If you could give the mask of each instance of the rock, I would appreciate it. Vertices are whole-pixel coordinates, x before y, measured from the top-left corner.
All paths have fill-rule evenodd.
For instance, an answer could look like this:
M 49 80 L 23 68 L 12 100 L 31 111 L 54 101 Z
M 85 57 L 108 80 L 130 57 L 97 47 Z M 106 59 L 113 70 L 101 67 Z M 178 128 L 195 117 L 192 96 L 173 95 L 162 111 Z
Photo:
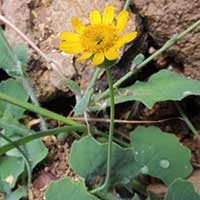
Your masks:
M 200 4 L 199 0 L 192 0 L 194 1 L 186 0 L 177 0 L 173 1 L 169 0 L 154 0 L 150 1 L 144 0 L 133 0 L 133 2 L 140 15 L 144 18 L 144 23 L 149 34 L 158 47 L 160 47 L 172 36 L 176 34 L 181 32 L 198 20 L 200 19 Z M 167 51 L 167 55 L 171 58 L 177 63 L 183 64 L 185 76 L 186 75 L 190 76 L 196 79 L 200 79 L 200 26 L 180 40 Z
M 32 39 L 31 28 L 31 20 L 30 22 L 31 15 L 30 10 L 28 6 L 31 1 L 32 0 L 22 0 L 18 1 L 14 0 L 3 0 L 2 9 L 2 11 L 5 17 L 14 24 L 18 28 L 29 37 Z M 10 27 L 6 26 L 5 33 L 12 47 L 15 47 L 17 44 L 22 43 L 25 41 L 16 33 Z

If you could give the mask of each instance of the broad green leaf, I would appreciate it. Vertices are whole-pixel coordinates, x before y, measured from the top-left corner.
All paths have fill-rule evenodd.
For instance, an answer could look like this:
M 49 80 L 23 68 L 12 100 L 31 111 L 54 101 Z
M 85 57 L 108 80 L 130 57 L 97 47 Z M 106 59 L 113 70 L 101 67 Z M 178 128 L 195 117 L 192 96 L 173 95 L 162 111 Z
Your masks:
M 80 140 L 73 143 L 71 150 L 70 156 L 70 160 L 69 162 L 72 169 L 78 174 L 82 177 L 86 179 L 89 183 L 93 182 L 98 176 L 101 180 L 105 177 L 106 173 L 107 159 L 107 144 L 103 144 L 98 142 L 93 138 L 88 135 Z M 111 186 L 113 187 L 117 184 L 124 184 L 129 182 L 132 178 L 136 176 L 140 168 L 135 161 L 134 152 L 130 149 L 124 149 L 114 143 L 113 144 L 112 170 L 111 179 Z
M 12 117 L 11 113 L 7 111 L 8 112 L 5 112 L 4 116 L 1 120 L 0 125 L 0 128 L 3 128 L 3 134 L 4 134 L 10 139 L 13 141 L 17 140 L 25 136 L 32 134 L 37 134 L 25 127 Z M 45 158 L 48 152 L 48 150 L 40 139 L 38 139 L 21 146 L 20 147 L 26 154 L 29 159 L 31 166 L 32 169 L 42 160 Z M 20 157 L 22 156 L 20 152 L 16 149 L 14 149 L 12 150 L 7 152 L 7 155 L 13 156 Z M 0 144 L 1 146 L 7 144 L 7 141 L 3 140 L 5 139 L 0 138 Z M 18 126 L 18 128 L 16 129 L 11 128 L 14 126 L 14 127 Z M 1 125 L 2 123 L 3 125 L 2 127 Z
M 128 87 L 119 89 L 120 93 L 120 95 L 116 95 L 115 100 L 116 104 L 124 102 L 136 100 L 141 102 L 149 108 L 152 108 L 155 103 L 158 102 L 169 100 L 181 100 L 187 96 L 192 95 L 200 95 L 200 81 L 194 80 L 181 76 L 176 73 L 172 72 L 168 70 L 162 70 L 157 73 L 151 76 L 148 81 L 144 82 L 138 81 L 133 85 Z
M 180 179 L 178 179 L 175 181 L 169 186 L 168 191 L 166 195 L 165 200 L 200 200 L 200 194 L 199 194 L 196 192 L 192 183 L 188 181 Z
M 26 187 L 19 187 L 19 188 L 12 192 L 6 195 L 5 194 L 5 199 L 3 200 L 19 200 L 23 198 L 21 197 L 26 197 L 27 196 L 27 192 L 25 188 Z
M 81 182 L 73 182 L 68 179 L 70 178 L 61 178 L 61 179 L 51 182 L 46 192 L 45 197 L 46 200 L 99 200 L 99 199 L 88 192 L 87 191 L 84 184 Z
M 23 65 L 26 65 L 28 61 L 27 54 L 27 50 L 28 48 L 26 44 L 23 43 L 18 45 L 17 46 L 14 50 L 14 51 L 17 56 L 17 57 L 19 60 Z
M 74 81 L 70 79 L 66 79 L 63 81 L 64 83 L 75 95 L 80 96 L 81 96 L 81 91 L 79 85 Z
M 24 160 L 23 162 L 22 158 L 18 158 L 9 156 L 4 156 L 0 158 L 0 180 L 8 183 L 12 189 L 15 185 L 18 177 L 24 170 Z
M 18 99 L 19 100 L 26 102 L 28 99 L 28 95 L 20 82 L 16 80 L 12 79 L 7 79 L 9 80 L 3 81 L 0 84 L 0 92 L 10 96 Z M 2 117 L 5 111 L 8 110 L 12 113 L 15 118 L 20 118 L 22 115 L 24 111 L 25 110 L 14 105 L 1 101 L 0 102 L 0 117 Z
M 150 175 L 159 178 L 167 184 L 169 184 L 179 177 L 183 178 L 188 176 L 192 171 L 192 167 L 190 161 L 191 157 L 191 153 L 189 149 L 181 145 L 178 141 L 175 135 L 163 132 L 159 128 L 152 126 L 147 128 L 140 126 L 130 133 L 131 139 L 131 144 L 134 149 L 135 153 L 135 158 L 137 162 L 141 168 L 141 173 Z

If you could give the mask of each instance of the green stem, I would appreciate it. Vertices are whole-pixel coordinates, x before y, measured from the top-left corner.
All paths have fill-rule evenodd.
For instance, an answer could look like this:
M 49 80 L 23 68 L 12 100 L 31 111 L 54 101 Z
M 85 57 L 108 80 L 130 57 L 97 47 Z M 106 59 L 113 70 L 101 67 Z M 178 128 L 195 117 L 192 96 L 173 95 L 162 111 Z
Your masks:
M 158 56 L 162 53 L 169 48 L 180 39 L 193 30 L 200 25 L 200 20 L 198 20 L 185 30 L 179 34 L 174 36 L 170 39 L 158 50 L 146 59 L 132 70 L 130 71 L 117 81 L 113 86 L 115 88 L 116 88 L 120 85 L 126 80 L 132 76 L 135 72 L 139 70 L 143 67 L 148 63 Z M 96 95 L 94 99 L 94 103 L 95 102 L 107 97 L 109 94 L 109 88 L 99 95 Z
M 189 128 L 198 139 L 200 140 L 200 136 L 198 132 L 193 125 L 189 119 L 185 114 L 180 105 L 176 102 L 175 103 L 176 107 L 179 112 L 181 116 L 184 120 Z
M 16 144 L 6 136 L 5 135 L 0 133 L 0 136 L 8 142 L 10 142 L 6 145 L 13 145 L 15 149 L 16 148 L 21 154 L 22 158 L 23 158 L 26 165 L 28 178 L 28 184 L 32 183 L 31 182 L 31 165 L 29 161 L 29 159 L 23 150 Z M 3 152 L 5 153 L 8 151 Z M 6 146 L 5 144 L 4 146 Z
M 1 147 L 0 148 L 0 155 L 2 155 L 8 151 L 19 146 L 27 143 L 39 138 L 51 135 L 55 135 L 60 133 L 63 132 L 72 133 L 74 131 L 86 132 L 87 130 L 88 129 L 84 126 L 64 126 L 66 127 L 57 128 L 45 131 L 38 132 L 35 134 L 30 135 L 16 141 L 10 141 L 12 142 Z
M 90 81 L 88 86 L 85 92 L 85 93 L 81 99 L 79 100 L 74 109 L 75 113 L 75 115 L 83 115 L 86 111 L 91 99 L 91 97 L 93 93 L 94 89 L 93 89 L 100 72 L 100 68 L 97 68 L 91 80 Z
M 106 178 L 104 184 L 97 188 L 91 191 L 92 193 L 96 193 L 105 189 L 107 190 L 109 186 L 111 173 L 112 163 L 112 144 L 113 140 L 114 126 L 115 108 L 114 97 L 114 91 L 112 77 L 111 70 L 110 68 L 106 68 L 106 73 L 109 86 L 110 96 L 110 123 L 109 134 L 108 143 L 107 160 L 107 169 Z
M 33 105 L 29 103 L 25 102 L 23 102 L 17 99 L 7 95 L 3 93 L 0 93 L 0 100 L 10 103 L 25 109 L 36 113 L 50 118 L 64 123 L 70 125 L 79 126 L 83 124 L 73 121 L 75 120 L 68 119 L 65 117 L 54 112 L 48 110 L 39 106 Z
M 131 3 L 131 0 L 126 0 L 125 4 L 123 9 L 126 10 L 128 10 Z
M 34 105 L 39 106 L 40 106 L 39 102 L 35 94 L 35 92 L 32 85 L 31 84 L 29 79 L 28 78 L 26 73 L 22 72 L 23 74 L 21 78 L 22 78 L 22 82 L 25 89 L 30 97 L 31 100 Z M 38 118 L 39 116 L 40 122 L 40 127 L 42 131 L 43 131 L 47 130 L 47 125 L 44 118 L 43 117 L 39 115 Z
M 110 126 L 109 130 L 108 147 L 107 164 L 107 173 L 105 182 L 105 186 L 106 188 L 109 184 L 111 174 L 112 160 L 112 145 L 114 129 L 114 125 L 115 111 L 114 92 L 113 84 L 112 77 L 112 76 L 110 68 L 107 68 L 106 71 L 109 86 L 110 94 Z
M 84 126 L 63 126 L 65 127 L 61 127 L 48 130 L 44 131 L 36 132 L 38 133 L 31 132 L 31 135 L 27 136 L 12 142 L 11 144 L 7 144 L 0 147 L 0 156 L 13 149 L 17 146 L 23 145 L 27 143 L 40 138 L 43 137 L 51 135 L 56 135 L 65 132 L 68 134 L 70 134 L 73 132 L 87 132 L 87 128 Z M 29 132 L 33 130 L 24 129 L 17 127 L 19 126 L 5 125 L 7 126 L 15 131 L 19 131 L 23 134 L 25 135 L 30 134 Z M 94 131 L 94 135 L 103 136 L 101 137 L 107 138 L 107 134 L 103 132 L 99 131 L 94 128 L 94 129 L 91 130 Z M 128 147 L 128 145 L 127 143 L 122 141 L 117 138 L 114 138 L 114 141 L 120 144 L 121 146 Z M 2 126 L 2 122 L 0 120 L 0 126 Z M 4 128 L 5 124 L 3 124 L 3 126 Z

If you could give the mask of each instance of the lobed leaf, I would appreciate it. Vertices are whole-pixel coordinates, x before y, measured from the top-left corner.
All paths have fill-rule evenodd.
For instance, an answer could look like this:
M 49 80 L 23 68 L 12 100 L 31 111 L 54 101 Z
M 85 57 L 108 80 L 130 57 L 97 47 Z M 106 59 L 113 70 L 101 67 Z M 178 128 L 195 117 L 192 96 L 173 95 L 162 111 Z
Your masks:
M 147 82 L 137 81 L 135 84 L 125 88 L 121 88 L 119 89 L 120 95 L 116 95 L 115 98 L 115 104 L 124 103 L 122 102 L 132 101 L 134 100 L 142 102 L 143 104 L 149 108 L 152 108 L 155 103 L 158 102 L 170 100 L 176 100 L 174 101 L 181 100 L 190 95 L 200 95 L 200 81 L 194 80 L 181 76 L 176 73 L 172 72 L 168 70 L 161 70 L 157 73 L 152 75 Z M 107 100 L 109 106 L 109 100 Z
M 68 179 L 70 178 L 61 178 L 61 179 L 51 182 L 45 194 L 45 199 L 48 200 L 88 200 L 99 200 L 98 198 L 91 194 L 86 190 L 85 185 L 81 182 L 73 182 Z
M 168 191 L 166 195 L 165 200 L 200 200 L 200 194 L 199 194 L 196 192 L 192 183 L 188 181 L 180 179 L 177 179 L 169 186 Z
M 179 177 L 183 178 L 188 176 L 192 171 L 192 167 L 190 162 L 191 156 L 191 152 L 188 148 L 184 147 L 180 144 L 175 136 L 171 134 L 163 132 L 158 128 L 153 126 L 147 128 L 140 126 L 130 133 L 131 139 L 131 144 L 134 149 L 135 153 L 135 158 L 138 164 L 141 168 L 141 173 L 150 175 L 154 177 L 157 177 L 164 181 L 167 185 L 168 184 L 172 183 L 175 179 Z
M 102 179 L 106 176 L 107 156 L 107 143 L 103 144 L 98 142 L 93 138 L 89 136 L 86 136 L 78 141 L 74 142 L 71 149 L 70 158 L 70 165 L 73 170 L 82 177 L 89 183 L 95 182 L 95 179 L 98 177 Z M 138 174 L 140 167 L 135 161 L 134 152 L 130 149 L 122 149 L 118 144 L 113 143 L 112 169 L 111 180 L 111 186 L 113 187 L 117 184 L 126 184 L 134 177 Z

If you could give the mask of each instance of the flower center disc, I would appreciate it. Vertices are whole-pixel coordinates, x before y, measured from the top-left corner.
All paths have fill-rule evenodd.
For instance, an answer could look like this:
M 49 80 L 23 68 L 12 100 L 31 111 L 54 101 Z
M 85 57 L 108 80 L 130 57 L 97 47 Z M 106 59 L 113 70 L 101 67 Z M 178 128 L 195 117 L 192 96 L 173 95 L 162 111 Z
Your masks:
M 99 53 L 103 52 L 107 50 L 114 45 L 118 38 L 115 27 L 114 26 L 102 25 L 90 25 L 86 27 L 84 31 L 81 35 L 81 43 L 84 48 L 88 51 L 95 53 Z

